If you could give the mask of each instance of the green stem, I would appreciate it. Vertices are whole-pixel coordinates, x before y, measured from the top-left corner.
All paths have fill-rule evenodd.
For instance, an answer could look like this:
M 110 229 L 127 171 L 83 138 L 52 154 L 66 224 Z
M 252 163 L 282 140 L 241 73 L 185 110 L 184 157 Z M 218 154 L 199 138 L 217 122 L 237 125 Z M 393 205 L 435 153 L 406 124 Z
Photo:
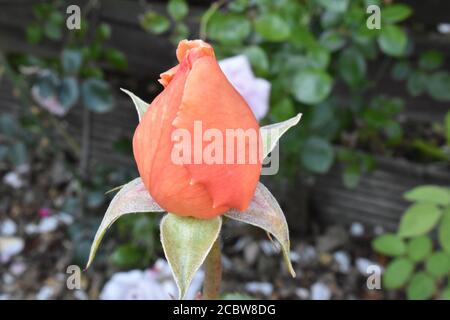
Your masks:
M 200 21 L 199 32 L 199 38 L 203 40 L 206 40 L 207 36 L 207 25 L 212 16 L 213 16 L 220 7 L 224 4 L 223 0 L 215 2 L 210 6 L 210 7 L 202 16 Z
M 205 268 L 205 277 L 203 289 L 203 299 L 208 300 L 215 300 L 219 299 L 221 281 L 222 277 L 221 255 L 220 238 L 219 236 L 214 243 L 210 251 L 207 256 L 204 264 Z

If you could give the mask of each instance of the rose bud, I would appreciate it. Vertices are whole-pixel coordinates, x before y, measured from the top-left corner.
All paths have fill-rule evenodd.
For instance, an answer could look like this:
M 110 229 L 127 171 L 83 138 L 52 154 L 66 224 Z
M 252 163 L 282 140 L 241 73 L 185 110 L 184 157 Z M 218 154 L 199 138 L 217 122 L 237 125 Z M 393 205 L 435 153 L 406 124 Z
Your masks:
M 253 196 L 261 172 L 260 141 L 259 126 L 252 111 L 245 101 L 229 82 L 221 70 L 215 58 L 213 48 L 208 44 L 200 40 L 190 41 L 184 40 L 179 43 L 176 54 L 179 64 L 160 75 L 160 82 L 165 88 L 152 102 L 139 123 L 133 138 L 133 151 L 139 172 L 145 186 L 156 202 L 164 209 L 174 214 L 199 218 L 211 218 L 222 214 L 231 209 L 243 211 L 247 208 Z

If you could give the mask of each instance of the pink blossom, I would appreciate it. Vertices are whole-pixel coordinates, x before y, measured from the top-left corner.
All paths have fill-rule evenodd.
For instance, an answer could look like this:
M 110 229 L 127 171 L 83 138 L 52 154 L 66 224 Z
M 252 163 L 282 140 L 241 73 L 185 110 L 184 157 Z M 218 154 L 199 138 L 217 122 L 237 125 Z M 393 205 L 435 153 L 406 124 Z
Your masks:
M 51 211 L 50 210 L 50 209 L 46 207 L 43 207 L 38 210 L 38 214 L 40 218 L 44 218 L 49 216 Z
M 57 116 L 63 116 L 67 113 L 68 109 L 63 107 L 59 102 L 56 96 L 52 95 L 48 97 L 43 97 L 39 94 L 39 90 L 37 86 L 33 86 L 31 89 L 31 94 L 34 99 L 40 106 L 44 108 L 51 113 Z
M 219 65 L 229 81 L 242 96 L 250 106 L 256 118 L 260 120 L 265 117 L 268 111 L 271 86 L 270 82 L 264 79 L 255 77 L 252 71 L 250 63 L 248 59 L 245 55 L 238 55 L 233 57 L 227 58 L 219 61 Z

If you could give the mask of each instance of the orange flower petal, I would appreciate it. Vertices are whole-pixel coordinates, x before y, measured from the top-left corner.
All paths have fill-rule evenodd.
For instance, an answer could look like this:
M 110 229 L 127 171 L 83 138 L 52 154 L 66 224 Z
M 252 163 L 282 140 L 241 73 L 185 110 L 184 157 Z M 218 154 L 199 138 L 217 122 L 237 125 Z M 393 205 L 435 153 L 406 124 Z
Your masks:
M 173 123 L 178 128 L 187 129 L 195 139 L 194 127 L 195 121 L 201 121 L 203 133 L 208 129 L 219 130 L 223 138 L 223 145 L 222 152 L 224 161 L 220 164 L 205 164 L 203 159 L 201 164 L 190 164 L 186 165 L 195 182 L 204 184 L 212 198 L 215 206 L 226 206 L 242 210 L 246 209 L 254 193 L 261 169 L 261 164 L 258 152 L 259 134 L 259 126 L 251 110 L 244 100 L 228 81 L 214 58 L 210 56 L 205 56 L 195 61 L 186 81 L 181 107 Z M 226 144 L 226 129 L 242 129 L 254 134 L 253 141 L 246 140 L 245 149 L 238 151 L 236 143 L 232 154 L 235 163 L 225 163 L 227 151 Z M 245 164 L 236 163 L 238 158 L 238 152 L 245 152 Z M 251 158 L 251 151 L 255 157 L 253 163 L 249 163 Z M 202 142 L 204 149 L 210 142 Z

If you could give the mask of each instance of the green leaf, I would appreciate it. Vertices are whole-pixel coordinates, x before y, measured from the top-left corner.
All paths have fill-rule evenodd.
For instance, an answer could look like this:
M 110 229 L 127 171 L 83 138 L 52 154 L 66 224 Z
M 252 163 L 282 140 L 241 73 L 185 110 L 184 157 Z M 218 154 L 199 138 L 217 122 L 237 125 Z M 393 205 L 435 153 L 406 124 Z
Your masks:
M 101 241 L 108 228 L 119 218 L 124 215 L 134 213 L 159 212 L 164 212 L 164 210 L 153 200 L 142 182 L 141 178 L 136 178 L 122 187 L 120 191 L 116 194 L 109 205 L 92 243 L 89 258 L 87 264 L 86 269 L 91 265 Z
M 66 109 L 70 108 L 77 102 L 79 95 L 79 90 L 78 83 L 75 78 L 71 77 L 67 77 L 63 79 L 62 79 L 58 92 L 58 100 Z
M 150 104 L 144 101 L 128 90 L 122 88 L 119 90 L 121 90 L 127 94 L 132 100 L 134 104 L 138 114 L 139 121 L 141 121 L 141 120 L 144 115 Z
M 438 235 L 440 246 L 441 246 L 443 250 L 450 254 L 450 208 L 448 208 L 444 211 L 443 216 L 438 231 Z
M 441 298 L 444 300 L 450 300 L 450 286 L 449 286 L 445 289 L 444 289 L 441 295 Z
M 404 198 L 410 201 L 421 202 L 425 202 L 433 204 L 446 206 L 450 204 L 450 188 L 434 185 L 423 185 L 414 188 L 408 191 L 404 194 Z
M 447 142 L 448 145 L 450 145 L 450 110 L 445 116 L 444 121 L 444 125 L 445 135 Z
M 319 40 L 322 45 L 328 49 L 333 52 L 338 50 L 342 48 L 345 44 L 346 42 L 345 38 L 342 34 L 332 30 L 328 30 L 321 34 L 320 38 Z
M 219 235 L 221 229 L 222 221 L 221 217 L 206 220 L 189 217 L 183 217 L 168 213 L 162 220 L 160 225 L 161 237 L 161 241 L 165 255 L 174 275 L 175 281 L 179 289 L 179 299 L 183 299 L 189 287 L 193 277 L 203 263 L 205 259 Z
M 423 236 L 419 236 L 410 240 L 407 247 L 407 252 L 408 256 L 412 261 L 417 262 L 424 260 L 427 256 L 431 253 L 433 245 L 431 240 L 428 236 L 424 235 Z
M 314 47 L 318 44 L 315 37 L 308 27 L 298 24 L 292 28 L 291 35 L 289 40 L 297 47 L 302 48 L 307 48 L 309 49 Z
M 263 147 L 262 145 L 263 151 L 263 159 L 273 150 L 281 137 L 287 130 L 296 125 L 300 121 L 302 114 L 300 113 L 294 117 L 282 122 L 264 126 L 260 128 L 260 133 L 262 141 Z
M 113 264 L 120 268 L 124 268 L 126 269 L 136 267 L 139 263 L 144 255 L 143 250 L 131 244 L 125 244 L 118 247 L 114 252 L 111 257 Z
M 327 98 L 331 91 L 333 83 L 333 81 L 330 75 L 324 71 L 311 69 L 307 69 L 300 71 L 294 76 L 291 89 L 294 96 L 298 101 L 308 104 L 315 104 L 319 103 Z
M 366 73 L 367 68 L 365 59 L 361 53 L 357 50 L 350 48 L 343 51 L 342 52 L 339 57 L 339 62 L 338 66 L 340 75 L 349 86 L 353 87 L 357 87 L 364 80 Z
M 403 255 L 406 250 L 405 244 L 401 238 L 394 234 L 387 234 L 380 236 L 373 240 L 372 245 L 375 250 L 385 255 L 394 257 Z
M 112 66 L 117 69 L 120 70 L 124 70 L 128 67 L 128 63 L 126 58 L 124 54 L 120 51 L 116 49 L 112 48 L 107 48 L 104 53 L 106 61 Z
M 255 22 L 255 31 L 261 35 L 265 40 L 274 42 L 286 40 L 290 35 L 290 28 L 286 21 L 279 16 L 274 14 L 266 14 L 257 18 Z
M 402 139 L 403 135 L 403 130 L 401 126 L 397 121 L 393 120 L 388 120 L 385 124 L 384 132 L 386 136 L 386 142 L 385 140 L 386 145 L 395 145 L 400 143 Z
M 92 78 L 85 80 L 82 84 L 81 90 L 82 94 L 83 102 L 87 108 L 88 108 L 92 111 L 99 113 L 103 113 L 112 110 L 114 101 L 108 83 L 100 79 Z
M 38 93 L 42 98 L 47 98 L 56 95 L 57 88 L 59 85 L 59 78 L 54 73 L 50 71 L 48 74 L 38 75 L 38 76 L 35 82 L 35 86 L 37 87 Z
M 280 243 L 285 261 L 292 277 L 295 277 L 295 272 L 290 261 L 290 244 L 288 226 L 282 210 L 276 200 L 267 188 L 262 183 L 258 183 L 254 196 L 248 208 L 245 212 L 240 212 L 236 210 L 228 211 L 225 216 L 232 219 L 256 226 L 273 235 Z
M 189 9 L 187 3 L 183 0 L 170 0 L 167 5 L 167 10 L 169 14 L 175 21 L 179 21 L 183 19 L 187 14 Z
M 59 12 L 54 10 L 46 20 L 44 26 L 44 32 L 47 37 L 52 40 L 57 40 L 61 39 L 62 35 L 62 30 L 64 19 L 63 15 Z
M 83 58 L 81 50 L 73 49 L 64 49 L 61 56 L 61 62 L 64 72 L 70 74 L 76 74 L 79 70 L 81 66 Z
M 292 101 L 293 100 L 288 97 L 284 97 L 276 100 L 271 108 L 271 112 L 270 112 L 275 121 L 282 121 L 282 119 L 285 119 L 290 118 L 294 116 L 296 112 L 295 107 Z
M 229 14 L 215 13 L 211 18 L 207 26 L 207 33 L 209 38 L 216 40 L 225 44 L 239 44 L 243 40 L 250 34 L 251 30 L 251 25 L 249 21 L 244 16 L 236 14 Z
M 446 253 L 442 251 L 440 251 L 433 253 L 426 261 L 426 269 L 428 273 L 437 278 L 440 278 L 444 276 L 450 272 L 450 256 Z
M 394 79 L 398 81 L 405 80 L 407 79 L 411 72 L 411 68 L 408 62 L 406 61 L 400 61 L 396 63 L 392 69 L 391 74 Z
M 269 61 L 266 53 L 261 47 L 257 46 L 252 46 L 245 48 L 243 52 L 245 54 L 256 71 L 264 74 L 268 72 L 269 68 Z
M 420 71 L 414 71 L 409 77 L 407 83 L 407 87 L 408 91 L 411 95 L 415 97 L 421 94 L 426 90 L 427 86 L 428 79 L 426 74 Z
M 256 299 L 248 295 L 240 293 L 227 293 L 222 296 L 221 300 L 254 300 Z
M 439 68 L 443 65 L 444 61 L 444 57 L 442 53 L 438 51 L 434 50 L 430 50 L 425 52 L 420 56 L 419 63 L 419 67 L 423 69 L 424 70 L 431 71 L 435 70 Z
M 394 23 L 402 21 L 409 17 L 411 15 L 412 11 L 410 7 L 406 5 L 402 4 L 393 4 L 382 9 L 381 13 L 382 19 L 385 22 L 390 23 Z
M 450 101 L 450 74 L 444 71 L 440 71 L 433 74 L 428 78 L 428 82 L 427 91 L 430 96 L 434 99 L 440 101 Z
M 327 0 L 319 0 L 319 3 L 325 8 L 333 12 L 345 12 L 347 9 L 349 4 L 349 0 L 331 0 L 333 1 Z
M 326 11 L 322 13 L 320 21 L 323 29 L 328 29 L 336 26 L 341 22 L 343 17 L 341 13 L 339 13 L 331 11 Z
M 41 40 L 43 35 L 43 31 L 41 27 L 40 26 L 36 24 L 31 24 L 33 25 L 29 25 L 26 29 L 26 35 L 27 41 L 33 44 L 39 43 Z
M 319 137 L 311 136 L 305 142 L 300 155 L 302 163 L 305 167 L 307 169 L 314 173 L 324 173 L 328 171 L 333 163 L 334 159 L 334 150 L 331 144 L 327 141 Z
M 140 22 L 143 29 L 149 32 L 156 34 L 161 34 L 165 32 L 169 29 L 170 25 L 170 21 L 164 16 L 159 14 L 159 13 L 152 11 L 147 11 L 141 18 Z
M 180 22 L 176 24 L 174 30 L 171 35 L 170 40 L 172 43 L 177 44 L 182 40 L 189 38 L 189 29 L 187 25 L 181 22 Z
M 413 300 L 425 300 L 431 298 L 431 297 L 436 289 L 434 281 L 432 277 L 423 272 L 418 272 L 413 276 L 409 285 L 407 289 L 407 295 L 408 299 Z
M 410 237 L 417 236 L 425 234 L 431 230 L 436 225 L 438 221 L 441 216 L 441 211 L 436 205 L 428 203 L 418 203 L 409 207 L 409 208 L 404 214 L 401 219 L 399 229 L 399 235 L 402 237 Z
M 343 182 L 345 186 L 346 187 L 351 189 L 357 187 L 360 180 L 361 174 L 361 170 L 359 165 L 357 164 L 352 164 L 347 166 L 346 166 L 343 173 Z
M 109 39 L 111 36 L 111 28 L 109 24 L 105 23 L 101 23 L 97 29 L 96 34 L 97 32 L 97 38 L 100 40 L 104 40 L 102 41 Z
M 19 141 L 15 143 L 14 143 L 10 149 L 8 155 L 10 159 L 10 160 L 14 167 L 17 167 L 28 162 L 28 154 L 26 145 L 23 142 Z
M 308 64 L 313 68 L 321 69 L 325 69 L 328 67 L 330 60 L 330 53 L 325 47 L 318 45 L 319 46 L 315 46 L 309 50 L 307 54 Z
M 51 3 L 38 3 L 34 5 L 32 9 L 35 16 L 39 19 L 44 19 L 50 14 L 53 9 L 53 7 Z
M 396 57 L 402 56 L 405 52 L 407 44 L 407 37 L 405 33 L 402 29 L 395 25 L 388 25 L 383 27 L 382 28 L 380 34 L 378 38 L 378 43 L 382 51 L 388 55 Z
M 400 257 L 393 260 L 386 268 L 384 272 L 383 280 L 385 288 L 390 289 L 396 289 L 400 288 L 405 285 L 411 276 L 414 269 L 414 265 L 409 259 Z

